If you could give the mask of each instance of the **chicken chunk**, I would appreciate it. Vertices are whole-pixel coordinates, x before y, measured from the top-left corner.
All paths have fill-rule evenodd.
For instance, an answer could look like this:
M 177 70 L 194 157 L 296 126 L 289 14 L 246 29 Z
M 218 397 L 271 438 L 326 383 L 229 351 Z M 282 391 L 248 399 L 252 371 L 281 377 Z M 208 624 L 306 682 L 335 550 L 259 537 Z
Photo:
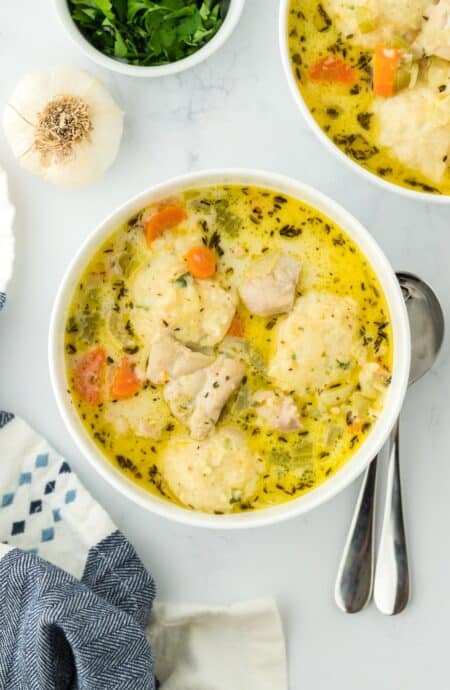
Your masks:
M 450 0 L 439 0 L 438 4 L 432 4 L 425 10 L 423 28 L 413 46 L 423 54 L 428 56 L 433 55 L 444 59 L 450 61 Z
M 166 383 L 169 379 L 174 380 L 210 365 L 214 360 L 214 356 L 209 356 L 199 352 L 195 352 L 175 339 L 167 330 L 159 332 L 154 341 L 151 347 L 147 371 L 147 375 L 150 381 L 155 384 L 159 384 Z
M 263 390 L 257 392 L 254 396 L 254 400 L 257 405 L 257 412 L 260 418 L 272 428 L 282 432 L 290 432 L 301 428 L 301 424 L 298 410 L 292 396 L 271 390 Z
M 189 426 L 189 422 L 195 406 L 196 400 L 205 382 L 207 374 L 206 369 L 202 369 L 172 381 L 170 381 L 164 386 L 163 395 L 173 415 L 187 426 Z
M 193 438 L 200 439 L 206 436 L 217 421 L 223 408 L 230 397 L 240 384 L 244 374 L 244 367 L 242 363 L 233 359 L 219 356 L 209 369 L 205 382 L 199 395 L 190 421 L 191 434 Z
M 238 387 L 244 374 L 244 367 L 242 363 L 236 360 L 219 354 L 212 365 L 169 382 L 164 389 L 164 396 L 173 414 L 190 428 L 192 438 L 200 440 L 207 436 L 216 423 L 224 406 L 232 394 Z
M 240 287 L 240 297 L 250 312 L 261 316 L 268 316 L 288 312 L 294 304 L 296 286 L 300 272 L 300 264 L 288 254 L 275 253 L 264 257 L 252 265 Z
M 383 367 L 376 362 L 368 362 L 363 365 L 359 375 L 359 380 L 361 392 L 362 395 L 367 398 L 376 398 L 380 392 L 384 392 L 390 380 L 390 375 Z

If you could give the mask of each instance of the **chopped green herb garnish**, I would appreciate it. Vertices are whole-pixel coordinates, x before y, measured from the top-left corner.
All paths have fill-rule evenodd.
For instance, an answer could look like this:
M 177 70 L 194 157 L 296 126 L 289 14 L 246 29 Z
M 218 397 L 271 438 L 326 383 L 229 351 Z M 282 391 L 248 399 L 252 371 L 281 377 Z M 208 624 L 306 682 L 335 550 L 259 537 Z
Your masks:
M 291 238 L 296 237 L 297 237 L 302 233 L 302 229 L 296 227 L 292 225 L 285 225 L 280 229 L 279 234 L 282 236 Z
M 211 249 L 215 249 L 217 253 L 220 256 L 218 257 L 223 256 L 224 252 L 221 245 L 221 239 L 220 234 L 216 231 L 214 231 L 209 239 L 208 243 L 207 243 L 209 248 Z
M 314 22 L 316 29 L 320 32 L 324 32 L 328 30 L 332 24 L 332 21 L 328 14 L 320 2 L 317 6 L 317 13 L 314 17 Z
M 357 116 L 357 120 L 361 127 L 367 131 L 369 130 L 371 125 L 371 121 L 373 117 L 373 113 L 367 112 L 360 112 Z
M 66 332 L 69 333 L 74 333 L 78 332 L 78 326 L 76 321 L 74 317 L 72 315 L 68 320 L 66 327 Z
M 181 287 L 185 288 L 188 284 L 188 280 L 190 276 L 190 272 L 186 272 L 178 277 L 174 282 L 174 283 L 177 287 Z
M 221 26 L 227 12 L 227 4 L 220 0 L 69 0 L 68 4 L 73 20 L 81 32 L 92 45 L 106 55 L 133 65 L 150 66 L 169 64 L 193 54 L 211 40 Z

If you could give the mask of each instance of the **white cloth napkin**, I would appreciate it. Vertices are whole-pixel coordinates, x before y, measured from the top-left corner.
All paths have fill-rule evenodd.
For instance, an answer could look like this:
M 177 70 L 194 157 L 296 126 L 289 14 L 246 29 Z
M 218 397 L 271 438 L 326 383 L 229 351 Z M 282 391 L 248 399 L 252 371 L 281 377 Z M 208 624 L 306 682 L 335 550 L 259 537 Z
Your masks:
M 281 620 L 275 602 L 269 599 L 239 603 L 228 607 L 162 604 L 154 606 L 147 632 L 151 640 L 157 675 L 164 690 L 287 690 L 286 654 Z

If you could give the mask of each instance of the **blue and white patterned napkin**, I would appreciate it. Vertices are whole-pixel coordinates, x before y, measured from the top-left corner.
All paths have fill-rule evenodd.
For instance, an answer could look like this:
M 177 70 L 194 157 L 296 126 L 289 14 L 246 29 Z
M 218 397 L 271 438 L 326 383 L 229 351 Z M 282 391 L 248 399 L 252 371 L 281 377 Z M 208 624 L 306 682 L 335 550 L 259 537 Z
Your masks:
M 145 631 L 155 594 L 154 582 L 141 563 L 133 547 L 115 527 L 108 516 L 89 494 L 67 464 L 46 442 L 21 420 L 3 412 L 0 421 L 0 559 L 0 688 L 19 690 L 113 690 L 154 690 L 155 685 L 150 647 Z
M 23 421 L 0 409 L 0 690 L 154 690 L 155 684 L 150 646 L 145 630 L 155 595 L 155 585 L 131 545 L 117 529 L 102 508 L 94 501 L 65 461 Z M 6 301 L 6 288 L 12 272 L 14 242 L 12 228 L 14 210 L 8 199 L 6 175 L 0 167 L 0 312 Z

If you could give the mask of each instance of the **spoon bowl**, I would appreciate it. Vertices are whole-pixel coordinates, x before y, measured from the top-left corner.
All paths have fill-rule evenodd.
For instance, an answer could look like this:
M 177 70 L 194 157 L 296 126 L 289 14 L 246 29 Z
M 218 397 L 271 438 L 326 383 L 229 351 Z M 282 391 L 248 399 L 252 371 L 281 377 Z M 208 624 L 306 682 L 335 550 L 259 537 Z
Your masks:
M 421 378 L 433 365 L 440 351 L 444 338 L 444 314 L 440 303 L 433 289 L 424 281 L 414 274 L 406 272 L 398 272 L 397 275 L 407 308 L 411 331 L 411 364 L 409 378 L 409 386 Z

